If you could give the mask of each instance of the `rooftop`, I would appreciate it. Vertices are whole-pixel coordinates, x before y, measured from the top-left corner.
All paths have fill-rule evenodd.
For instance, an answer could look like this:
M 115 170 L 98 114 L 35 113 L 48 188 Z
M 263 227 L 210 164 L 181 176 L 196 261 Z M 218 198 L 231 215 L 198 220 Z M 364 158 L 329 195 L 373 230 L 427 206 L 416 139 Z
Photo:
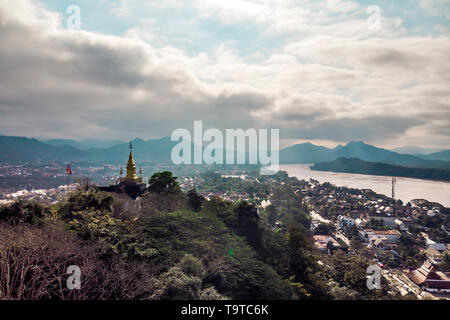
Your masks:
M 397 230 L 381 230 L 365 229 L 366 232 L 378 235 L 396 235 L 400 236 L 402 234 Z

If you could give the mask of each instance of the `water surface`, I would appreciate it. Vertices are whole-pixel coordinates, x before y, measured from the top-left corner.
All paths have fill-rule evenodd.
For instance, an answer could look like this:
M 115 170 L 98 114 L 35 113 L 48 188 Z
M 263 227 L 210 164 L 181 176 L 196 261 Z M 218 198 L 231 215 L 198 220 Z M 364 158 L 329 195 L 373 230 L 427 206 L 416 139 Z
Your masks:
M 308 179 L 312 178 L 322 183 L 329 182 L 338 186 L 344 186 L 361 189 L 371 189 L 376 192 L 384 195 L 391 196 L 392 182 L 392 177 L 386 176 L 345 173 L 341 173 L 318 171 L 314 171 L 310 169 L 310 165 L 306 164 L 293 164 L 289 165 L 280 165 L 280 169 L 288 172 L 289 176 L 294 176 L 300 179 Z M 399 177 L 397 177 L 396 192 L 396 198 L 405 202 L 419 198 L 437 202 L 447 207 L 450 207 L 450 182 L 446 182 Z

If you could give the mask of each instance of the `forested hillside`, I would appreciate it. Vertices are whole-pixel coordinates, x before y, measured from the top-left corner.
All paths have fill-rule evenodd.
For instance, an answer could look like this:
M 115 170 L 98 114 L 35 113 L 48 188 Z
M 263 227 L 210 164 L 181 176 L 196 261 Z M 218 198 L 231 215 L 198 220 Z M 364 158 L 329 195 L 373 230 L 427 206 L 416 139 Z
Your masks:
M 193 190 L 183 194 L 172 175 L 156 175 L 150 181 L 149 192 L 136 201 L 122 195 L 99 192 L 94 188 L 86 186 L 71 194 L 62 202 L 48 206 L 32 201 L 21 200 L 0 209 L 0 299 L 367 299 L 387 297 L 385 290 L 369 291 L 365 284 L 368 261 L 361 257 L 346 255 L 322 256 L 312 248 L 309 231 L 310 218 L 306 207 L 301 205 L 301 199 L 288 187 L 289 177 L 284 185 L 277 182 L 278 187 L 269 187 L 274 199 L 285 199 L 286 203 L 280 211 L 270 206 L 259 214 L 254 206 L 244 201 L 229 202 L 219 198 L 205 199 Z M 81 270 L 81 290 L 69 290 L 66 286 L 68 265 L 78 265 Z M 275 216 L 286 226 L 285 230 L 274 229 L 269 223 Z M 173 183 L 157 181 L 162 176 L 171 179 Z

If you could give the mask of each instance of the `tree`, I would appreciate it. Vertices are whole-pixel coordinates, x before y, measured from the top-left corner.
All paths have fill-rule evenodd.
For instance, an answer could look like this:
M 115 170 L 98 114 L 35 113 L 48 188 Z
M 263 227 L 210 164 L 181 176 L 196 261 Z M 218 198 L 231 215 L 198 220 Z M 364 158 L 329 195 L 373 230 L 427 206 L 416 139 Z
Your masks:
M 95 191 L 85 192 L 78 190 L 78 191 L 71 193 L 68 199 L 58 204 L 59 208 L 58 211 L 63 220 L 69 220 L 74 218 L 73 213 L 89 209 L 104 211 L 110 211 L 112 206 L 114 202 L 114 198 L 110 194 L 103 192 L 99 192 Z
M 323 223 L 321 223 L 315 228 L 314 233 L 318 235 L 333 235 L 331 234 L 335 231 L 335 227 L 331 224 Z
M 149 184 L 148 191 L 152 193 L 165 194 L 174 194 L 181 193 L 181 190 L 177 181 L 176 182 L 177 177 L 173 177 L 172 172 L 166 171 L 162 172 L 155 172 L 149 180 Z
M 237 219 L 236 234 L 247 237 L 247 241 L 251 246 L 257 250 L 261 249 L 261 231 L 259 227 L 259 216 L 256 207 L 250 204 L 243 200 L 238 206 L 236 210 Z
M 275 225 L 275 223 L 277 219 L 277 211 L 275 207 L 276 206 L 270 205 L 267 207 L 268 215 L 268 222 L 271 226 Z
M 193 211 L 198 212 L 201 210 L 203 202 L 206 199 L 202 196 L 197 194 L 196 190 L 194 189 L 190 190 L 189 190 L 187 194 L 188 203 L 188 207 L 193 210 Z
M 20 199 L 7 206 L 0 207 L 0 221 L 6 221 L 11 223 L 13 222 L 18 223 L 22 222 L 28 224 L 32 224 L 36 223 L 38 219 L 43 217 L 48 210 L 36 201 Z
M 290 263 L 289 264 L 289 273 L 294 276 L 290 281 L 297 284 L 301 284 L 308 294 L 311 294 L 316 297 L 324 297 L 325 293 L 324 286 L 319 276 L 320 272 L 319 266 L 317 263 L 317 259 L 311 252 L 312 248 L 312 244 L 308 237 L 306 229 L 300 225 L 290 226 L 288 230 L 288 246 Z
M 164 273 L 156 280 L 154 293 L 152 297 L 153 299 L 174 300 L 224 300 L 228 298 L 220 294 L 212 287 L 202 289 L 204 278 L 206 274 L 205 269 L 201 261 L 189 254 L 186 254 L 177 265 L 171 268 L 170 268 L 168 272 Z
M 99 243 L 85 242 L 66 230 L 64 225 L 52 224 L 41 226 L 31 226 L 23 224 L 15 226 L 0 223 L 0 300 L 78 300 L 145 299 L 150 288 L 148 280 L 153 277 L 153 268 L 147 264 L 136 261 L 125 261 L 117 256 L 106 253 L 105 248 Z M 82 272 L 81 279 L 81 288 L 77 290 L 70 290 L 65 283 L 69 278 L 67 271 L 70 265 L 77 265 Z

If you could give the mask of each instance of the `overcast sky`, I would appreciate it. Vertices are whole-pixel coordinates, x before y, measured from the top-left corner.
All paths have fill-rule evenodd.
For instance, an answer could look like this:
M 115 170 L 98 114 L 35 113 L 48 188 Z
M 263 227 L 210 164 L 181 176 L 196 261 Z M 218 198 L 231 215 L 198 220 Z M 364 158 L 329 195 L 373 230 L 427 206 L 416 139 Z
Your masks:
M 284 144 L 305 141 L 329 146 L 358 140 L 384 147 L 411 145 L 450 149 L 450 0 L 355 1 L 337 0 L 320 1 L 278 0 L 174 0 L 121 1 L 0 0 L 0 130 L 1 134 L 44 138 L 149 139 L 170 135 L 175 128 L 192 128 L 194 120 L 203 120 L 204 127 L 224 128 L 279 128 Z M 68 5 L 78 5 L 81 10 L 81 30 L 68 30 Z M 366 11 L 371 4 L 381 8 L 380 29 L 366 21 L 374 14 Z

